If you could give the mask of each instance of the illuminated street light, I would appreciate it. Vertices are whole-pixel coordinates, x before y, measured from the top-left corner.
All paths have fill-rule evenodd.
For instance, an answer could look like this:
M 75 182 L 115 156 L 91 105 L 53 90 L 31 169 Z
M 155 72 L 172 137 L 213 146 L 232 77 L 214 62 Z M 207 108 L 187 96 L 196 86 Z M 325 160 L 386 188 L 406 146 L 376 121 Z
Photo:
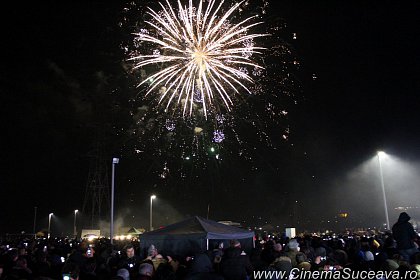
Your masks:
M 387 155 L 382 151 L 378 151 L 377 155 L 378 157 L 379 168 L 381 184 L 383 196 L 384 206 L 386 222 L 386 229 L 389 230 L 389 224 L 390 226 L 389 219 L 388 210 L 386 197 L 384 181 L 382 167 L 381 158 L 383 158 Z
M 78 237 L 77 236 L 76 221 L 76 215 L 78 212 L 77 208 L 75 211 L 74 209 L 74 238 Z
M 151 195 L 150 198 L 150 231 L 154 230 L 153 229 L 153 200 L 156 199 L 156 195 Z
M 48 225 L 48 239 L 50 239 L 50 233 L 51 223 L 51 219 L 53 215 L 53 213 L 51 213 L 49 214 Z
M 119 163 L 119 158 L 113 158 L 112 161 L 112 173 L 111 192 L 111 211 L 110 216 L 111 214 L 110 221 L 110 239 L 111 245 L 113 244 L 114 226 L 114 197 L 115 179 L 115 165 Z

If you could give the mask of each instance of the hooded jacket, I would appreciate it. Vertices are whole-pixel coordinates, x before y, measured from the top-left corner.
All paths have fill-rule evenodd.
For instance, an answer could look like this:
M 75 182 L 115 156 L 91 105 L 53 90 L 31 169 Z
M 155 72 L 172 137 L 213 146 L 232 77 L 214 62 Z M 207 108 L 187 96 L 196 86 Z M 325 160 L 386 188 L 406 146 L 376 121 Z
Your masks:
M 397 243 L 397 246 L 398 250 L 404 250 L 413 248 L 415 245 L 413 240 L 416 236 L 416 234 L 412 225 L 409 221 L 412 218 L 405 212 L 404 212 L 400 214 L 398 221 L 394 225 L 392 228 L 393 236 Z

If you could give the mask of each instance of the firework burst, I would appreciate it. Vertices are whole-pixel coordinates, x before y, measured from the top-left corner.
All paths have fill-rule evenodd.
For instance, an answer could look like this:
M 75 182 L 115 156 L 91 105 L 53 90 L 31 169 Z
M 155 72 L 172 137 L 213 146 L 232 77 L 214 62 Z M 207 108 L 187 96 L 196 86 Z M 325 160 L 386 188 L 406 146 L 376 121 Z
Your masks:
M 226 178 L 233 178 L 232 174 L 243 175 L 236 168 L 243 168 L 254 173 L 259 162 L 276 155 L 281 159 L 280 152 L 289 145 L 294 146 L 289 137 L 289 112 L 297 103 L 295 92 L 299 92 L 299 82 L 295 74 L 299 65 L 292 43 L 287 38 L 294 38 L 286 27 L 286 23 L 269 9 L 267 0 L 247 0 L 232 6 L 226 0 L 223 5 L 217 0 L 195 0 L 201 5 L 193 6 L 192 2 L 185 2 L 185 7 L 179 2 L 169 1 L 178 5 L 171 6 L 168 2 L 159 3 L 153 0 L 141 0 L 141 4 L 131 1 L 122 12 L 119 24 L 124 35 L 132 34 L 136 36 L 124 36 L 120 47 L 132 62 L 123 64 L 127 70 L 130 114 L 134 124 L 127 130 L 124 150 L 128 156 L 134 156 L 139 167 L 134 173 L 139 174 L 138 169 L 145 170 L 163 186 L 174 186 L 179 183 L 187 191 L 210 180 L 202 180 L 210 174 L 228 174 Z M 257 26 L 256 17 L 260 18 L 265 23 Z M 226 34 L 233 34 L 226 41 Z M 219 39 L 219 46 L 214 46 Z
M 201 0 L 197 8 L 190 0 L 188 5 L 183 6 L 179 0 L 177 10 L 166 0 L 166 6 L 159 2 L 161 9 L 158 13 L 149 7 L 147 14 L 151 17 L 151 21 L 146 21 L 150 29 L 143 29 L 136 33 L 136 41 L 140 44 L 150 44 L 155 47 L 151 54 L 139 53 L 134 53 L 130 60 L 135 61 L 134 69 L 147 67 L 149 65 L 158 65 L 160 69 L 143 80 L 139 85 L 147 84 L 149 88 L 145 95 L 156 94 L 159 104 L 166 103 L 166 111 L 172 104 L 174 108 L 181 107 L 183 116 L 192 114 L 194 110 L 201 110 L 207 119 L 208 111 L 214 110 L 218 111 L 223 107 L 229 111 L 236 100 L 235 96 L 243 92 L 251 93 L 246 84 L 253 84 L 253 79 L 248 73 L 254 71 L 259 71 L 263 68 L 253 60 L 254 54 L 260 54 L 264 48 L 255 46 L 253 39 L 267 35 L 250 33 L 250 30 L 262 22 L 253 22 L 254 16 L 249 17 L 237 23 L 232 23 L 231 19 L 242 3 L 238 2 L 226 11 L 221 12 L 224 1 L 209 0 L 206 6 Z

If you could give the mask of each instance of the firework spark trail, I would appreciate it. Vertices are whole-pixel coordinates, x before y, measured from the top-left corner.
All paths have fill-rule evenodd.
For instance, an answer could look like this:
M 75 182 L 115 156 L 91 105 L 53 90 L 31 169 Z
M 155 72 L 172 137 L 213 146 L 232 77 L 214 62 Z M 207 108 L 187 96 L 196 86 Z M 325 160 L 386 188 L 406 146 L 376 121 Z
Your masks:
M 146 96 L 156 90 L 160 85 L 163 89 L 159 98 L 159 103 L 167 99 L 166 110 L 175 99 L 177 104 L 183 104 L 183 117 L 187 112 L 192 115 L 194 104 L 194 93 L 199 91 L 204 115 L 207 119 L 207 111 L 217 100 L 216 95 L 220 98 L 228 111 L 234 102 L 233 95 L 241 93 L 238 88 L 251 93 L 244 83 L 253 83 L 253 78 L 243 71 L 244 67 L 263 69 L 250 58 L 254 54 L 260 54 L 264 48 L 254 46 L 253 40 L 268 34 L 248 34 L 249 30 L 262 22 L 248 23 L 255 17 L 249 17 L 236 24 L 231 24 L 229 20 L 243 2 L 236 3 L 221 16 L 223 0 L 217 5 L 215 0 L 209 0 L 207 6 L 203 8 L 203 0 L 196 8 L 190 0 L 188 6 L 184 6 L 178 1 L 178 16 L 170 3 L 166 0 L 166 6 L 159 2 L 161 9 L 159 13 L 148 7 L 148 14 L 153 20 L 145 22 L 157 33 L 153 37 L 146 32 L 135 33 L 139 41 L 146 42 L 157 45 L 162 53 L 134 55 L 131 59 L 136 61 L 135 69 L 150 65 L 161 64 L 162 68 L 141 82 L 139 86 L 149 82 L 149 87 Z

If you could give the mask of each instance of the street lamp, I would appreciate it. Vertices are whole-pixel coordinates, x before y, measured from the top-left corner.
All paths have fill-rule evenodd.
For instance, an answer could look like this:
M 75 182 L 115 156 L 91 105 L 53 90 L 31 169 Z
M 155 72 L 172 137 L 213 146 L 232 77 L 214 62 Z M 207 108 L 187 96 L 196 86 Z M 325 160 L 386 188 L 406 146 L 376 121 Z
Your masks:
M 114 228 L 114 196 L 115 178 L 115 165 L 119 163 L 119 158 L 113 158 L 112 161 L 112 175 L 111 194 L 111 204 L 110 231 L 110 240 L 111 244 L 113 244 Z
M 33 229 L 33 233 L 36 238 L 36 222 L 37 210 L 37 206 L 35 206 L 34 209 L 34 216 Z
M 381 158 L 385 157 L 387 155 L 382 151 L 378 151 L 377 155 L 378 157 L 379 168 L 380 178 L 382 190 L 384 205 L 385 214 L 386 222 L 386 229 L 389 230 L 389 224 L 390 226 L 389 220 L 387 203 L 385 189 L 382 167 Z
M 51 223 L 51 219 L 53 215 L 53 213 L 51 213 L 49 214 L 48 225 L 48 239 L 50 239 L 50 233 Z
M 151 195 L 150 198 L 150 231 L 154 230 L 153 229 L 153 225 L 152 221 L 153 217 L 153 210 L 152 206 L 153 204 L 153 200 L 156 199 L 156 195 Z
M 74 238 L 78 237 L 77 236 L 76 223 L 76 215 L 78 212 L 77 208 L 75 211 L 74 209 Z

